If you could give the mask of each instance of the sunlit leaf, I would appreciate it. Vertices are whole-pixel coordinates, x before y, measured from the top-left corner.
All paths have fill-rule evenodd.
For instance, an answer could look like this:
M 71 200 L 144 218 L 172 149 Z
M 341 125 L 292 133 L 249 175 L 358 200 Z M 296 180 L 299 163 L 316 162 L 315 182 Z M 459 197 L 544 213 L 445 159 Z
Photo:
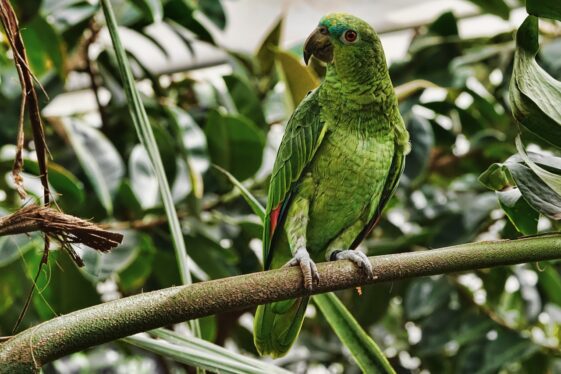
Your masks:
M 257 95 L 257 92 L 251 87 L 249 83 L 242 78 L 236 75 L 229 75 L 223 77 L 231 97 L 239 113 L 245 116 L 254 122 L 259 128 L 268 129 L 268 125 L 262 110 L 261 103 Z
M 274 51 L 276 60 L 278 62 L 282 75 L 282 76 L 287 88 L 292 106 L 294 109 L 308 93 L 319 85 L 319 80 L 313 72 L 305 66 L 290 52 L 275 49 Z

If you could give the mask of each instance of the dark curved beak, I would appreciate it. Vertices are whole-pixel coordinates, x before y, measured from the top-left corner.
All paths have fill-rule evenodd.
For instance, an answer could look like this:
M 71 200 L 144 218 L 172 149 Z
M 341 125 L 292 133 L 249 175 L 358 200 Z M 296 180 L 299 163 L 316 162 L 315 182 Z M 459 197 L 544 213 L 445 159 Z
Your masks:
M 303 54 L 306 65 L 307 65 L 309 60 L 312 55 L 321 61 L 328 63 L 333 60 L 333 46 L 330 41 L 329 33 L 325 27 L 318 27 L 311 33 L 305 42 L 304 47 L 304 52 Z

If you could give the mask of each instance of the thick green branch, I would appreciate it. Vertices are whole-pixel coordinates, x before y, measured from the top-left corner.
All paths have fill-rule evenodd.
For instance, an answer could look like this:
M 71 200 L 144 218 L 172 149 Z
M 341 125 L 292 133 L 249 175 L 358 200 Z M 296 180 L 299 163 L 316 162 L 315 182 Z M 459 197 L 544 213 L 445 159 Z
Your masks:
M 175 287 L 133 296 L 99 305 L 58 317 L 26 330 L 0 345 L 0 372 L 33 371 L 46 363 L 73 352 L 140 332 L 191 319 L 279 300 L 302 296 L 306 294 L 299 269 L 287 268 L 198 283 L 186 286 Z M 313 293 L 320 293 L 374 283 L 430 275 L 465 271 L 496 266 L 561 258 L 561 235 L 552 235 L 509 241 L 481 242 L 435 250 L 371 257 L 376 279 L 368 280 L 348 260 L 317 264 L 322 281 Z

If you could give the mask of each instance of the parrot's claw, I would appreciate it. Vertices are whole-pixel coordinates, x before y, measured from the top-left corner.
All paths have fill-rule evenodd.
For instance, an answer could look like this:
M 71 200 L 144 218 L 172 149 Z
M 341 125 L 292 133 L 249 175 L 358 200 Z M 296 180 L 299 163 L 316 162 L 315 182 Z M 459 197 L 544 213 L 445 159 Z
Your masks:
M 296 252 L 291 260 L 284 265 L 285 267 L 292 266 L 300 266 L 303 275 L 304 281 L 304 286 L 307 290 L 312 291 L 314 284 L 319 284 L 320 277 L 315 263 L 311 259 L 309 254 L 305 248 L 299 248 Z
M 356 264 L 360 268 L 366 273 L 369 279 L 374 279 L 373 269 L 370 261 L 368 257 L 362 252 L 358 250 L 345 250 L 337 252 L 334 256 L 336 260 L 349 260 Z

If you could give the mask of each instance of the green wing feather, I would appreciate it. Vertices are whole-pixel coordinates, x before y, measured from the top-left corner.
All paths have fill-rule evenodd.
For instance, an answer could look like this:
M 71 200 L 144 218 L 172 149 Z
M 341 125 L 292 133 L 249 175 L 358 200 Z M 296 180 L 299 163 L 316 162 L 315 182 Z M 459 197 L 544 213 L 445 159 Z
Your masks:
M 397 143 L 396 145 L 394 154 L 388 175 L 386 179 L 378 205 L 373 215 L 368 223 L 355 240 L 351 246 L 351 249 L 354 249 L 365 239 L 375 226 L 380 218 L 384 208 L 393 195 L 398 185 L 399 180 L 403 172 L 405 164 L 405 155 Z
M 289 203 L 290 193 L 305 168 L 310 162 L 321 143 L 326 130 L 326 126 L 321 119 L 318 88 L 308 94 L 297 108 L 289 120 L 278 152 L 271 177 L 263 231 L 263 245 L 265 270 L 269 268 L 271 261 L 271 246 L 274 232 L 271 228 L 271 215 L 274 210 Z M 275 230 L 282 225 L 282 212 L 277 219 Z

